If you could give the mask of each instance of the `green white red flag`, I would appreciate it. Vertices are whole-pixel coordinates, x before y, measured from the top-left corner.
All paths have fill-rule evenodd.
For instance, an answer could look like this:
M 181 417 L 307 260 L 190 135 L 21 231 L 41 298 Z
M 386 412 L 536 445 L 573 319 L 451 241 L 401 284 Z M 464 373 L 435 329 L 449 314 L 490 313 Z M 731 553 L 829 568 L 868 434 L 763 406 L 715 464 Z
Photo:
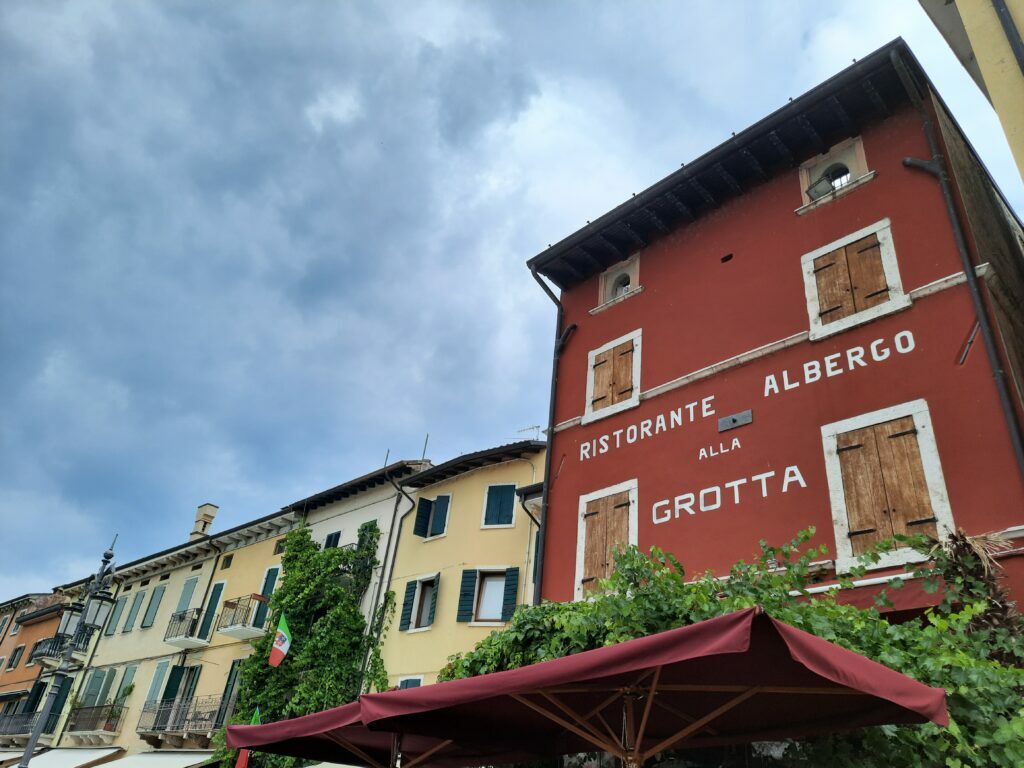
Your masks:
M 269 660 L 270 667 L 278 667 L 288 653 L 291 643 L 292 636 L 284 614 L 282 613 L 270 653 Z

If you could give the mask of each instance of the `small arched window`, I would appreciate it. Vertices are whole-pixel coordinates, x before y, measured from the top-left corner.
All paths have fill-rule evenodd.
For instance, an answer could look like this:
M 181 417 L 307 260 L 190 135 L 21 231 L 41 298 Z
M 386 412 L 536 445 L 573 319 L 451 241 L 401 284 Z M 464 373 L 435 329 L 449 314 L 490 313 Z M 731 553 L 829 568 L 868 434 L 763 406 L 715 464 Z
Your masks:
M 622 273 L 613 280 L 611 294 L 608 299 L 617 298 L 624 295 L 629 292 L 631 285 L 631 279 L 629 273 Z
M 807 195 L 813 200 L 818 200 L 850 183 L 851 177 L 851 172 L 845 164 L 836 162 L 830 165 L 823 171 L 821 175 L 807 190 Z

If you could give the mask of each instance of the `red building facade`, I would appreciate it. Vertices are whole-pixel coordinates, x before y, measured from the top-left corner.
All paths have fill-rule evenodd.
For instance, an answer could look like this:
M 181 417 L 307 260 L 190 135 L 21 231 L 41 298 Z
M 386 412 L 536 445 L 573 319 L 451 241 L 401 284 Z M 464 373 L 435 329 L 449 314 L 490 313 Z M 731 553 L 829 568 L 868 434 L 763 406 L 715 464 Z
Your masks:
M 780 544 L 810 525 L 830 551 L 828 569 L 846 571 L 862 551 L 896 533 L 1003 532 L 1024 546 L 1024 497 L 1020 450 L 1024 245 L 1020 227 L 901 40 L 882 49 L 530 261 L 530 268 L 562 289 L 544 535 L 543 598 L 575 600 L 610 569 L 610 549 L 622 543 L 661 547 L 677 555 L 690 573 L 725 573 L 732 562 L 757 556 L 759 539 Z M 904 158 L 932 159 L 937 154 L 946 170 L 952 219 L 938 177 Z M 1001 560 L 1018 593 L 1024 592 L 1024 548 Z M 898 548 L 887 553 L 872 577 L 898 571 L 914 554 Z M 966 274 L 955 225 L 961 225 L 974 280 Z M 905 601 L 924 594 L 910 588 Z

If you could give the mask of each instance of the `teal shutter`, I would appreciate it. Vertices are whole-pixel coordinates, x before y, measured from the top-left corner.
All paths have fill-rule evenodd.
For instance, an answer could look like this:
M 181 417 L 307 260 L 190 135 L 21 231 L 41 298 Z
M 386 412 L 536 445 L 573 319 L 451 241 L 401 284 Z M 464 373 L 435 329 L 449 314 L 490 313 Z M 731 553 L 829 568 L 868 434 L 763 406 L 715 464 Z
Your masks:
M 418 504 L 413 532 L 415 536 L 428 537 L 431 513 L 433 506 L 433 502 L 427 499 L 420 498 Z
M 440 574 L 438 573 L 434 579 L 434 589 L 431 598 L 431 602 L 429 607 L 429 611 L 427 625 L 429 626 L 433 624 L 435 616 L 440 584 Z
M 417 582 L 415 580 L 407 583 L 404 598 L 399 629 L 401 631 L 406 631 L 410 628 L 412 616 L 414 598 L 417 586 Z
M 35 711 L 46 688 L 46 682 L 38 681 L 34 683 L 29 695 L 24 701 L 21 711 L 23 713 L 30 713 Z
M 169 664 L 166 660 L 158 663 L 155 670 L 147 695 L 146 701 L 148 702 L 157 700 L 160 694 Z
M 209 598 L 207 604 L 200 628 L 199 637 L 202 639 L 209 639 L 212 627 L 224 588 L 224 583 L 222 582 L 214 585 Z
M 184 583 L 175 612 L 179 613 L 188 609 L 193 595 L 198 582 L 198 577 L 191 577 Z
M 125 597 L 120 597 L 116 601 L 109 618 L 107 624 L 104 634 L 107 636 L 111 636 L 115 633 L 117 624 L 123 611 L 127 598 Z
M 96 704 L 101 706 L 107 703 L 107 699 L 118 669 L 112 668 L 106 671 Z
M 501 485 L 499 486 L 492 486 L 488 488 L 484 525 L 512 525 L 514 517 L 515 485 Z
M 279 567 L 271 567 L 265 575 L 263 586 L 260 594 L 264 597 L 268 598 L 272 595 L 279 572 Z M 269 602 L 260 602 L 256 610 L 253 623 L 255 627 L 261 628 L 265 623 L 269 609 Z
M 474 568 L 462 571 L 457 618 L 457 622 L 469 622 L 473 620 L 474 610 L 474 602 L 477 579 L 477 572 Z
M 45 734 L 52 734 L 56 728 L 61 716 L 69 694 L 72 683 L 72 679 L 69 677 L 62 680 L 43 730 Z
M 186 667 L 175 664 L 170 670 L 165 688 L 160 698 L 165 701 L 172 700 L 176 698 Z
M 446 530 L 447 519 L 450 500 L 450 496 L 439 496 L 433 503 L 434 507 L 430 525 L 430 536 L 442 535 Z
M 122 701 L 126 696 L 124 692 L 133 682 L 138 668 L 137 664 L 131 665 L 126 668 L 121 681 L 116 692 L 115 701 Z
M 183 686 L 181 690 L 182 694 L 179 698 L 183 701 L 189 701 L 194 698 L 195 692 L 202 667 L 201 665 L 193 665 L 184 668 L 185 672 L 183 679 Z
M 155 587 L 152 593 L 145 613 L 141 625 L 142 629 L 150 627 L 154 624 L 156 615 L 166 588 L 163 584 Z
M 122 630 L 123 634 L 133 631 L 134 623 L 140 610 L 145 597 L 145 592 L 137 592 L 133 599 Z
M 502 621 L 509 621 L 514 613 L 516 608 L 518 594 L 519 574 L 519 567 L 514 567 L 506 570 L 505 575 L 504 595 L 502 613 Z
M 416 688 L 421 687 L 421 683 L 420 679 L 412 678 L 414 679 L 407 679 L 400 681 L 399 685 L 399 689 L 405 689 Z
M 86 684 L 85 692 L 82 698 L 82 707 L 88 707 L 97 706 L 100 692 L 105 679 L 105 671 L 101 670 L 93 670 Z

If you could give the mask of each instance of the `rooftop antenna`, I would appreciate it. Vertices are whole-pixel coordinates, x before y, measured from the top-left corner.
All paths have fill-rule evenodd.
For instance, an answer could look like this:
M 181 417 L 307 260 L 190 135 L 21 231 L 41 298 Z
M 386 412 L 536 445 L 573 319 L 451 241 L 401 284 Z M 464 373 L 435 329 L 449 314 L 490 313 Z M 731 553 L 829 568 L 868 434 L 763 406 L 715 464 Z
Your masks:
M 429 433 L 427 433 L 425 439 L 422 453 L 421 457 L 421 461 L 426 459 L 425 458 L 428 444 L 429 440 Z
M 542 427 L 541 425 L 533 425 L 517 430 L 516 434 L 522 434 L 530 432 L 534 432 L 534 439 L 539 440 Z
M 387 450 L 383 467 L 387 467 L 388 466 L 388 462 L 390 454 L 390 449 L 387 449 Z

